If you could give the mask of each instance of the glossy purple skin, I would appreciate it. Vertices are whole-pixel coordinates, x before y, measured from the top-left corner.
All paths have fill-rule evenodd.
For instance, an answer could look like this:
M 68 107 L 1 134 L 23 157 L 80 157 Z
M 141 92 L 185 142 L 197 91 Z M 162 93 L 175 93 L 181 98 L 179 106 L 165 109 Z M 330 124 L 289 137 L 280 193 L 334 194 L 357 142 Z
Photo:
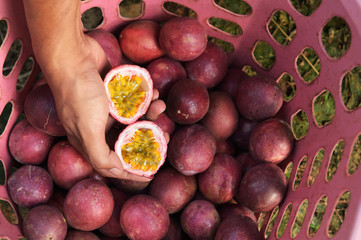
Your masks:
M 23 164 L 30 164 L 37 165 L 45 161 L 51 148 L 55 142 L 56 138 L 45 133 L 32 126 L 26 119 L 24 119 L 16 125 L 15 125 L 10 134 L 9 139 L 9 149 L 11 153 L 15 160 Z
M 201 119 L 201 124 L 207 127 L 207 128 L 213 135 L 217 140 L 222 139 L 226 139 L 230 137 L 234 132 L 237 127 L 238 123 L 239 114 L 233 100 L 229 94 L 225 92 L 219 91 L 214 91 L 209 94 L 210 104 L 207 112 L 205 116 Z
M 247 152 L 243 152 L 239 154 L 234 158 L 240 163 L 240 167 L 243 174 L 244 175 L 252 168 L 257 165 L 261 163 L 262 162 L 257 161 L 251 157 L 249 153 Z
M 187 176 L 182 174 L 173 168 L 163 168 L 156 174 L 150 184 L 148 193 L 159 200 L 167 210 L 170 215 L 179 211 L 192 199 L 195 194 L 197 188 L 197 184 L 195 176 Z
M 139 20 L 129 24 L 123 29 L 119 35 L 119 41 L 122 52 L 128 59 L 135 63 L 140 64 L 145 64 L 151 61 L 165 55 L 159 44 L 159 35 L 161 26 L 157 22 L 150 20 Z
M 240 149 L 238 150 L 246 151 L 250 150 L 249 149 L 249 142 L 251 134 L 251 133 L 258 123 L 257 121 L 249 120 L 239 115 L 238 124 L 237 126 L 230 138 L 235 145 Z
M 205 171 L 211 164 L 216 151 L 216 141 L 210 132 L 203 126 L 199 124 L 193 124 L 179 129 L 175 132 L 168 145 L 168 151 L 167 153 L 168 159 L 171 165 L 180 172 L 185 175 L 194 175 L 201 172 Z
M 170 135 L 172 135 L 175 130 L 175 122 L 169 118 L 168 114 L 165 112 L 164 112 L 160 114 L 157 119 L 152 122 L 156 123 L 164 132 L 166 132 Z
M 23 223 L 23 233 L 27 240 L 50 240 L 48 239 L 57 240 L 61 240 L 65 239 L 67 232 L 67 225 L 66 220 L 60 210 L 56 208 L 49 205 L 38 205 L 38 206 L 31 208 L 29 212 L 25 217 Z
M 289 125 L 285 121 L 275 118 L 271 118 L 261 122 L 256 126 L 252 132 L 250 137 L 249 150 L 250 155 L 257 161 L 266 162 L 277 164 L 287 158 L 292 152 L 295 140 L 291 129 Z
M 123 231 L 121 228 L 119 220 L 120 213 L 121 209 L 125 202 L 129 197 L 130 195 L 117 189 L 118 188 L 111 187 L 110 189 L 112 193 L 114 200 L 114 207 L 112 215 L 108 221 L 102 226 L 98 229 L 103 235 L 110 237 L 119 237 L 124 235 Z
M 239 111 L 242 116 L 250 120 L 260 121 L 275 116 L 282 106 L 283 102 L 283 93 L 278 83 L 273 79 L 267 77 L 261 76 L 256 76 L 252 77 L 248 77 L 244 79 L 239 83 L 237 91 L 237 95 L 235 99 L 236 104 Z
M 202 119 L 206 114 L 209 108 L 210 102 L 209 95 L 207 89 L 204 84 L 198 81 L 189 79 L 183 79 L 176 82 L 172 87 L 169 92 L 168 97 L 166 101 L 166 111 L 171 120 L 179 124 L 187 125 L 196 123 Z
M 220 47 L 212 42 L 208 42 L 207 47 L 200 56 L 193 60 L 185 63 L 185 67 L 187 74 L 188 78 L 202 82 L 207 88 L 211 88 L 215 86 L 221 82 L 225 76 L 227 72 L 228 68 L 228 61 L 226 52 Z
M 70 230 L 67 235 L 65 239 L 66 240 L 100 240 L 100 238 L 92 232 L 76 230 Z
M 242 215 L 246 216 L 250 218 L 255 222 L 257 222 L 257 219 L 253 211 L 252 211 L 240 203 L 234 204 L 230 203 L 226 203 L 218 206 L 217 209 L 220 215 L 222 221 L 230 216 L 237 215 Z
M 50 199 L 53 193 L 53 183 L 50 174 L 43 168 L 38 166 L 28 165 L 24 165 L 16 170 L 9 178 L 7 184 L 9 193 L 11 198 L 14 202 L 20 206 L 25 208 L 29 208 L 33 207 L 37 205 L 44 204 Z
M 221 82 L 216 86 L 216 89 L 220 91 L 224 91 L 228 93 L 234 100 L 235 98 L 237 93 L 237 89 L 239 84 L 243 79 L 247 77 L 246 73 L 240 68 L 229 68 L 225 76 Z
M 193 239 L 201 239 L 208 240 L 214 239 L 217 229 L 221 221 L 218 212 L 215 207 L 211 202 L 204 200 L 195 200 L 190 202 L 182 212 L 180 218 L 181 225 L 184 231 Z
M 136 195 L 128 199 L 124 204 L 121 210 L 120 217 L 120 224 L 127 237 L 131 239 L 147 240 L 148 239 L 160 239 L 165 236 L 168 230 L 170 223 L 170 219 L 169 215 L 167 211 L 160 201 L 150 195 L 146 195 L 140 194 L 141 195 Z
M 65 136 L 66 134 L 65 130 L 62 125 L 56 110 L 55 101 L 52 93 L 50 89 L 48 84 L 42 84 L 31 90 L 26 97 L 24 103 L 24 113 L 27 119 L 31 125 L 40 130 L 50 135 L 55 136 Z
M 221 224 L 220 224 L 215 237 L 215 240 L 232 240 L 236 239 L 249 240 L 257 240 L 261 239 L 261 235 L 259 231 L 258 232 L 258 227 L 256 223 L 251 219 L 248 217 L 241 215 L 235 215 L 227 218 L 223 220 Z
M 134 194 L 140 193 L 145 191 L 148 186 L 150 182 L 144 182 L 136 181 L 125 179 L 114 178 L 110 178 L 110 181 L 112 185 L 122 191 L 123 191 Z
M 120 65 L 122 61 L 122 54 L 118 40 L 112 33 L 101 29 L 95 29 L 88 32 L 87 31 L 87 35 L 91 37 L 97 41 L 98 43 L 103 49 L 106 55 L 111 66 L 111 68 L 113 68 Z
M 176 81 L 187 78 L 186 72 L 184 68 L 181 63 L 175 60 L 168 57 L 164 57 L 155 60 L 151 62 L 146 68 L 150 74 L 153 81 L 153 87 L 159 91 L 159 98 L 165 100 L 167 96 L 170 89 Z
M 104 225 L 110 218 L 112 214 L 114 206 L 114 200 L 111 192 L 108 186 L 101 181 L 90 178 L 79 181 L 74 185 L 73 185 L 66 196 L 64 204 L 64 214 L 70 227 L 84 231 L 92 231 Z
M 198 175 L 198 184 L 200 192 L 209 200 L 214 203 L 221 204 L 225 203 L 231 200 L 235 195 L 238 191 L 240 182 L 242 177 L 242 174 L 239 162 L 235 160 L 232 156 L 225 154 L 216 154 L 211 165 L 207 170 L 203 172 Z
M 161 47 L 169 57 L 179 61 L 189 61 L 194 59 L 201 55 L 206 48 L 207 44 L 207 33 L 205 28 L 195 19 L 187 17 L 177 17 L 169 20 L 163 25 L 160 31 L 159 38 L 159 42 Z
M 246 207 L 255 212 L 267 212 L 271 210 L 279 204 L 283 199 L 286 193 L 287 188 L 287 184 L 285 175 L 281 168 L 274 164 L 268 163 L 264 163 L 256 166 L 249 170 L 242 179 L 239 187 L 239 191 L 235 198 L 239 202 L 245 205 Z

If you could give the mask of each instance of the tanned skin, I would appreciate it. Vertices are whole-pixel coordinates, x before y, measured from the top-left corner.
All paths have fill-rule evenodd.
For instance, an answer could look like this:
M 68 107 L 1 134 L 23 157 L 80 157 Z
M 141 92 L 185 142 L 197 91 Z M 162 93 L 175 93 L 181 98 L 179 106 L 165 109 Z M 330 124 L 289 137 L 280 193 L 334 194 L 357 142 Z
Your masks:
M 104 176 L 139 181 L 150 181 L 151 179 L 134 175 L 124 170 L 121 161 L 115 152 L 111 151 L 105 140 L 105 134 L 114 121 L 109 115 L 108 101 L 102 79 L 101 74 L 109 70 L 110 66 L 103 50 L 97 42 L 83 33 L 80 8 L 81 0 L 23 0 L 26 18 L 35 57 L 54 95 L 58 114 L 67 134 L 69 142 L 87 158 L 97 172 Z M 149 120 L 155 120 L 165 109 L 165 103 L 158 99 L 158 93 L 155 89 L 153 101 L 146 115 Z

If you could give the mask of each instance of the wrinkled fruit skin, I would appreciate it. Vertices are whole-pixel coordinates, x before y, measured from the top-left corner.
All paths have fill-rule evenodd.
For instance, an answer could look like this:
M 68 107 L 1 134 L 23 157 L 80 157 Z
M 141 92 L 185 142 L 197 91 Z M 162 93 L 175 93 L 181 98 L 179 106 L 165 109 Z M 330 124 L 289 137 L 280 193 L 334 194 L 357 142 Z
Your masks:
M 154 87 L 156 89 L 159 91 L 159 99 L 166 99 L 167 96 L 170 89 L 176 81 L 187 78 L 186 72 L 184 68 L 181 63 L 175 60 L 168 57 L 164 57 L 155 60 L 150 63 L 146 68 L 149 72 L 152 78 Z
M 166 103 L 167 108 L 166 110 L 168 115 L 174 122 L 185 125 L 193 124 L 201 120 L 206 114 L 209 108 L 210 103 L 209 96 L 207 89 L 204 84 L 203 84 L 198 81 L 187 79 L 177 81 L 170 90 Z
M 121 32 L 119 36 L 119 41 L 121 49 L 125 56 L 135 63 L 139 64 L 143 64 L 151 61 L 164 55 L 164 53 L 160 46 L 158 41 L 159 37 L 160 26 L 157 22 L 149 20 L 139 20 L 134 22 L 127 25 Z
M 294 143 L 294 137 L 291 129 L 289 125 L 285 121 L 275 118 L 270 118 L 258 124 L 251 133 L 249 147 L 249 152 L 253 159 L 263 162 L 266 162 L 278 164 L 289 156 L 293 149 Z
M 201 172 L 205 171 L 211 164 L 216 151 L 216 142 L 214 138 L 210 132 L 203 126 L 199 124 L 193 124 L 179 129 L 175 132 L 173 136 L 170 140 L 168 147 L 168 159 L 171 165 L 180 172 L 185 175 L 194 175 Z
M 66 196 L 64 204 L 64 214 L 69 226 L 82 231 L 92 231 L 104 225 L 110 218 L 112 214 L 114 206 L 114 202 L 112 194 L 108 186 L 102 182 L 94 179 L 89 178 L 80 181 L 71 188 Z
M 141 195 L 136 195 L 128 199 L 124 204 L 121 210 L 120 217 L 120 224 L 124 232 L 128 238 L 133 239 L 143 240 L 154 239 L 160 239 L 165 236 L 168 230 L 170 223 L 170 219 L 169 215 L 167 211 L 161 203 L 155 198 L 149 195 Z
M 73 185 L 79 181 L 84 179 L 90 177 L 93 171 L 93 168 L 82 154 L 75 149 L 66 139 L 55 144 L 50 151 L 47 163 L 48 165 L 48 170 L 54 182 L 59 186 L 64 189 L 70 189 Z
M 211 202 L 204 200 L 195 200 L 190 202 L 182 212 L 180 217 L 181 225 L 184 231 L 193 239 L 202 239 L 209 240 L 213 239 L 216 233 L 218 227 L 220 223 L 220 217 L 215 207 Z
M 40 205 L 30 209 L 29 213 L 25 217 L 23 223 L 23 233 L 27 240 L 46 240 L 50 239 L 55 240 L 61 240 L 65 239 L 67 232 L 67 224 L 65 219 L 63 215 L 60 210 L 54 207 L 47 205 Z
M 181 61 L 189 61 L 194 59 L 201 55 L 206 48 L 207 44 L 207 33 L 205 29 L 196 19 L 185 17 L 179 17 L 168 20 L 162 27 L 160 31 L 159 38 L 159 43 L 161 47 L 168 56 L 176 60 Z
M 235 215 L 230 217 L 229 217 L 222 221 L 222 223 L 220 224 L 215 237 L 215 240 L 231 240 L 235 239 L 250 240 L 257 240 L 261 239 L 261 236 L 257 225 L 253 220 L 248 217 L 240 215 Z
M 226 52 L 220 47 L 212 42 L 208 42 L 207 47 L 200 56 L 193 60 L 185 63 L 185 67 L 187 75 L 190 79 L 197 80 L 203 83 L 207 88 L 211 88 L 217 85 L 222 81 L 226 74 L 228 69 L 228 61 Z
M 267 212 L 271 210 L 275 207 L 282 201 L 287 189 L 287 185 L 286 178 L 281 168 L 274 164 L 269 163 L 265 163 L 256 166 L 249 170 L 242 179 L 239 187 L 239 191 L 236 197 L 236 200 L 244 204 L 246 207 L 255 212 Z
M 238 190 L 240 181 L 242 176 L 240 165 L 232 156 L 224 154 L 216 154 L 214 158 L 212 163 L 208 169 L 198 175 L 198 185 L 200 191 L 206 198 L 214 203 L 220 204 L 225 203 L 231 200 L 236 194 Z
M 110 64 L 111 68 L 113 68 L 120 65 L 122 61 L 122 54 L 119 43 L 116 37 L 111 33 L 105 30 L 99 29 L 95 29 L 88 32 L 87 35 L 91 37 L 97 41 L 98 43 L 103 49 L 105 53 Z
M 208 129 L 213 135 L 217 140 L 222 139 L 226 139 L 230 137 L 233 133 L 237 127 L 238 123 L 239 114 L 232 98 L 225 92 L 218 91 L 214 91 L 209 94 L 210 102 L 209 108 L 205 116 L 201 119 L 201 124 L 207 127 Z
M 149 188 L 149 194 L 153 196 L 159 200 L 167 210 L 169 214 L 175 213 L 181 210 L 193 197 L 195 193 L 197 188 L 197 184 L 195 176 L 186 176 L 182 174 L 173 168 L 166 168 L 160 170 L 155 176 L 151 182 Z
M 37 165 L 45 161 L 47 157 L 48 153 L 55 142 L 55 137 L 47 134 L 41 131 L 34 127 L 25 119 L 24 119 L 16 125 L 15 125 L 10 134 L 9 139 L 9 148 L 10 152 L 14 159 L 23 164 L 30 164 Z
M 31 125 L 40 130 L 50 135 L 55 136 L 65 136 L 66 134 L 65 130 L 62 125 L 58 116 L 53 95 L 48 84 L 44 84 L 32 89 L 28 94 L 25 99 L 24 104 L 24 113 L 27 119 Z
M 260 121 L 275 116 L 282 106 L 283 102 L 283 93 L 278 83 L 273 79 L 263 76 L 256 76 L 252 77 L 248 77 L 244 79 L 240 82 L 238 86 L 236 99 L 235 99 L 238 109 L 242 116 L 250 120 Z
M 50 174 L 43 168 L 38 166 L 28 165 L 24 165 L 17 169 L 9 178 L 7 183 L 9 194 L 12 200 L 17 204 L 22 207 L 27 208 L 31 208 L 37 205 L 44 204 L 50 199 L 53 192 L 53 183 Z

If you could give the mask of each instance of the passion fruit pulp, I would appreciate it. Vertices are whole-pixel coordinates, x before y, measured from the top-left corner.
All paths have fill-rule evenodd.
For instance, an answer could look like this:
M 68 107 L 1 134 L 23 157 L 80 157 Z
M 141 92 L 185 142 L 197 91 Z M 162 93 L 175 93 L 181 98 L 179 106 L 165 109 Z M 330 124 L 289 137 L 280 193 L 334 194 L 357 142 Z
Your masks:
M 153 93 L 153 83 L 149 72 L 144 68 L 134 65 L 121 65 L 115 68 L 114 68 L 105 76 L 104 83 L 109 101 L 109 106 L 110 114 L 118 121 L 123 124 L 131 124 L 138 120 L 147 110 L 151 102 Z
M 124 169 L 127 171 L 140 176 L 145 176 L 149 177 L 155 174 L 165 161 L 167 149 L 167 143 L 162 129 L 154 123 L 149 121 L 139 121 L 126 127 L 121 133 L 115 145 L 115 150 L 123 164 Z

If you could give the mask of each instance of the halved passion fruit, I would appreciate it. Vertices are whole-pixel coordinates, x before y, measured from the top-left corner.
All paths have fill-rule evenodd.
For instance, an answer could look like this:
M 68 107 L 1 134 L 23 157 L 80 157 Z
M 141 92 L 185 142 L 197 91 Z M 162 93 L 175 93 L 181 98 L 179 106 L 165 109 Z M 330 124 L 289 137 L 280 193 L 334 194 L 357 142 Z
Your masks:
M 138 120 L 141 116 L 145 114 L 151 102 L 153 94 L 153 82 L 149 73 L 146 69 L 135 65 L 126 64 L 128 65 L 121 65 L 110 70 L 106 76 L 105 75 L 104 83 L 109 101 L 110 113 L 116 120 L 123 124 L 131 124 Z
M 138 121 L 137 122 L 127 126 L 120 134 L 115 146 L 115 151 L 119 157 L 123 164 L 124 169 L 127 171 L 137 175 L 149 177 L 155 174 L 163 164 L 165 160 L 167 151 L 167 143 L 162 129 L 156 124 L 150 121 Z

